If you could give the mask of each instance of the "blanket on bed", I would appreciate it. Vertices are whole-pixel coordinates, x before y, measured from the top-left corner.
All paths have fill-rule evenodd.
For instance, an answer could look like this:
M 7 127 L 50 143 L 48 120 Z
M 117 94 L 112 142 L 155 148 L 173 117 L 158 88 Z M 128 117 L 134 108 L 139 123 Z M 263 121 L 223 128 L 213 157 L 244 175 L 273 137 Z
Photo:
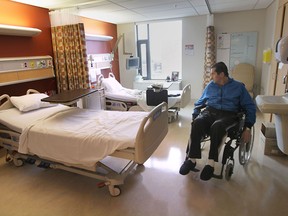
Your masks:
M 49 115 L 48 117 L 35 122 L 24 129 L 20 137 L 19 152 L 26 154 L 34 154 L 40 157 L 60 162 L 71 165 L 81 165 L 87 167 L 95 167 L 96 163 L 108 155 L 112 153 L 117 149 L 123 149 L 134 146 L 135 139 L 141 122 L 148 113 L 142 112 L 127 112 L 88 110 L 76 108 L 71 108 Z

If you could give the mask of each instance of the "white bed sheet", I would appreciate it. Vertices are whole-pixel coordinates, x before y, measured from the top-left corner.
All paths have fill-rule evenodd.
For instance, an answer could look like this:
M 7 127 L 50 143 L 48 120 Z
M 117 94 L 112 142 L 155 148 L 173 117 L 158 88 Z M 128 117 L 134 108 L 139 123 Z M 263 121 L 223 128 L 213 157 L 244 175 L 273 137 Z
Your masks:
M 134 102 L 138 104 L 144 111 L 150 111 L 155 107 L 148 106 L 146 100 L 146 91 L 142 91 L 142 93 L 140 94 L 134 95 L 128 94 L 124 91 L 119 91 L 117 92 L 105 92 L 105 97 L 108 99 L 126 102 Z M 168 108 L 174 107 L 177 104 L 175 103 L 181 102 L 181 97 L 182 91 L 180 90 L 169 90 L 168 93 L 168 95 L 172 94 L 173 95 L 178 95 L 180 96 L 172 97 L 168 97 Z
M 139 106 L 145 111 L 150 111 L 155 107 L 151 106 L 148 106 L 147 103 L 146 96 L 146 92 L 144 92 L 141 98 L 140 96 L 137 100 L 138 107 Z M 174 107 L 176 104 L 177 103 L 181 101 L 181 96 L 178 96 L 174 97 L 168 97 L 168 108 Z M 168 95 L 171 94 L 175 95 L 177 93 L 173 89 L 173 93 L 172 94 L 169 90 L 168 93 Z
M 137 89 L 129 89 L 124 87 L 117 81 L 113 75 L 111 76 L 113 77 L 104 78 L 102 79 L 101 84 L 104 88 L 105 92 L 105 97 L 108 99 L 125 102 L 134 102 L 138 104 L 144 111 L 149 111 L 153 109 L 153 107 L 147 106 L 146 99 L 146 91 L 142 91 Z M 176 103 L 181 102 L 181 95 L 183 91 L 181 90 L 168 90 L 168 95 L 174 95 L 179 94 L 179 96 L 173 97 L 168 97 L 168 108 L 174 107 Z
M 22 133 L 23 129 L 34 123 L 36 121 L 46 118 L 52 114 L 59 111 L 69 109 L 69 107 L 59 104 L 53 107 L 43 108 L 27 112 L 23 112 L 19 111 L 16 107 L 4 110 L 0 110 L 0 123 L 19 133 Z
M 142 97 L 142 95 L 143 91 L 139 90 L 136 90 L 123 88 L 117 91 L 105 91 L 105 97 L 109 99 L 121 101 L 128 102 L 134 102 L 136 103 L 138 99 Z
M 88 110 L 76 108 L 66 107 L 54 112 L 50 111 L 52 108 L 46 108 L 49 113 L 45 117 L 41 117 L 37 120 L 33 120 L 26 124 L 20 136 L 19 147 L 18 152 L 25 154 L 34 154 L 42 158 L 59 162 L 70 165 L 83 166 L 93 169 L 98 161 L 111 154 L 117 149 L 123 149 L 134 146 L 137 132 L 142 120 L 148 114 L 144 112 L 128 112 Z M 14 115 L 15 119 L 23 119 Z M 17 122 L 14 120 L 13 124 Z M 38 114 L 33 115 L 37 116 Z

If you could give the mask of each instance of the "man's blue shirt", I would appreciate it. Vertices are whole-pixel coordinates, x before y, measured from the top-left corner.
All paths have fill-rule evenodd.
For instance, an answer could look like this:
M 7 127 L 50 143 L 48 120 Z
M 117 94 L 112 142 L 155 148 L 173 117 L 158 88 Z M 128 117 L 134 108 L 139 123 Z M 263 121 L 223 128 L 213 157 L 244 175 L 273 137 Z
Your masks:
M 210 107 L 220 110 L 235 112 L 239 112 L 240 110 L 244 111 L 246 116 L 245 121 L 245 126 L 249 127 L 253 126 L 256 120 L 256 108 L 255 104 L 253 100 L 246 89 L 244 84 L 231 78 L 228 78 L 228 82 L 224 85 L 220 86 L 212 81 L 211 80 L 204 90 L 202 96 L 195 102 L 195 106 L 203 105 L 205 104 Z M 199 114 L 200 110 L 194 109 L 193 114 Z

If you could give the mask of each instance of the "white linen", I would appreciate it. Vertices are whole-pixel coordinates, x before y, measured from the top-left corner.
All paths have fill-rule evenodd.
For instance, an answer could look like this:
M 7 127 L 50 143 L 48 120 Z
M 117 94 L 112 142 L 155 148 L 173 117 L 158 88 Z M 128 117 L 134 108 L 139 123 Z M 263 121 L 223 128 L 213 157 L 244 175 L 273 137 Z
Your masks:
M 151 106 L 148 106 L 147 103 L 146 96 L 146 92 L 143 92 L 142 97 L 138 97 L 137 100 L 137 104 L 145 111 L 150 111 L 155 107 Z M 177 104 L 175 103 L 181 102 L 181 94 L 180 96 L 172 97 L 168 97 L 168 108 L 171 108 L 175 106 Z M 174 95 L 179 94 L 177 90 L 171 90 L 173 91 L 172 94 Z M 168 90 L 168 95 L 171 94 L 170 90 L 169 92 Z
M 46 118 L 35 122 L 24 129 L 20 137 L 19 148 L 19 153 L 30 154 L 34 154 L 40 157 L 60 162 L 71 165 L 80 165 L 93 168 L 97 162 L 114 152 L 117 149 L 124 149 L 128 147 L 133 147 L 136 138 L 137 132 L 142 120 L 148 114 L 144 112 L 125 112 L 94 110 L 88 110 L 76 108 L 71 108 L 56 113 Z
M 136 103 L 138 99 L 142 97 L 142 92 L 143 91 L 137 90 L 122 88 L 122 89 L 117 91 L 113 91 L 109 92 L 110 91 L 105 91 L 105 97 L 108 99 L 116 100 L 120 101 L 129 102 L 134 102 Z
M 108 99 L 125 102 L 137 102 L 137 105 L 141 107 L 144 111 L 150 111 L 155 107 L 149 106 L 147 105 L 146 98 L 146 91 L 142 91 L 137 89 L 132 89 L 124 88 L 115 78 L 111 77 L 103 79 L 101 84 L 104 88 L 105 92 L 105 97 Z M 168 95 L 180 95 L 178 96 L 172 97 L 168 97 L 168 108 L 175 107 L 176 103 L 181 102 L 181 94 L 184 92 L 180 90 L 168 90 Z M 168 87 L 172 85 L 170 82 Z
M 0 110 L 0 123 L 4 125 L 17 132 L 22 133 L 23 130 L 30 125 L 39 120 L 46 118 L 52 114 L 59 111 L 69 109 L 69 107 L 59 104 L 55 106 L 46 108 L 43 108 L 27 112 L 23 112 L 19 111 L 16 107 L 4 110 Z
M 14 96 L 10 97 L 11 103 L 21 111 L 23 112 L 27 112 L 33 110 L 46 107 L 55 106 L 55 104 L 50 103 L 41 101 L 41 99 L 48 97 L 48 95 L 43 93 L 35 93 L 33 94 L 28 94 L 21 96 Z
M 140 90 L 129 89 L 124 87 L 113 77 L 108 77 L 110 78 L 103 78 L 101 82 L 101 85 L 104 89 L 106 98 L 114 100 L 118 100 L 126 102 L 137 102 L 137 98 L 142 96 L 142 91 Z

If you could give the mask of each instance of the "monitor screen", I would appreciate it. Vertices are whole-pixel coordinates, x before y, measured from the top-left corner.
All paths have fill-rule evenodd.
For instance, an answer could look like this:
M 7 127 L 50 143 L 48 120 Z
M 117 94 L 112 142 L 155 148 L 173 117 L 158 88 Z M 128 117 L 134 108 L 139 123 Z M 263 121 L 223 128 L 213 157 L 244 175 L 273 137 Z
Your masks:
M 126 68 L 127 70 L 134 69 L 138 69 L 139 67 L 139 57 L 129 57 L 131 58 L 127 58 L 126 61 Z

